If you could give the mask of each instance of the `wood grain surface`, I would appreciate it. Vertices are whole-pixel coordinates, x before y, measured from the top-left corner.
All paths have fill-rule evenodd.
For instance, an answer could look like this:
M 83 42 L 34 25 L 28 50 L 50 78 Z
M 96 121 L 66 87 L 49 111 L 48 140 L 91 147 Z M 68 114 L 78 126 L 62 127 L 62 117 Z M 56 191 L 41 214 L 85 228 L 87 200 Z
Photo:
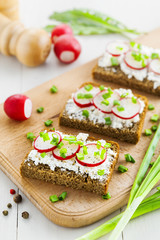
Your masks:
M 35 136 L 40 130 L 44 128 L 44 121 L 51 118 L 53 121 L 53 125 L 56 129 L 74 134 L 76 134 L 80 131 L 64 127 L 60 127 L 58 124 L 58 117 L 66 101 L 72 92 L 83 83 L 87 81 L 93 81 L 91 75 L 91 71 L 97 60 L 96 59 L 82 66 L 72 70 L 29 91 L 25 93 L 30 97 L 33 103 L 33 114 L 29 120 L 22 122 L 11 121 L 5 114 L 3 110 L 3 104 L 0 105 L 0 114 L 1 118 L 0 133 L 1 136 L 0 141 L 0 167 L 4 172 L 22 191 L 45 216 L 55 223 L 67 227 L 81 227 L 92 223 L 106 216 L 127 203 L 130 190 L 144 155 L 148 147 L 150 141 L 152 137 L 147 137 L 142 134 L 142 136 L 138 144 L 135 145 L 123 142 L 117 141 L 120 145 L 120 157 L 109 186 L 109 191 L 112 197 L 108 200 L 103 200 L 100 196 L 90 193 L 65 187 L 42 182 L 37 180 L 33 180 L 21 177 L 19 171 L 20 164 L 24 157 L 31 147 L 30 141 L 26 139 L 27 132 L 34 132 Z M 147 94 L 137 91 L 133 91 L 133 92 L 144 95 L 149 98 L 149 103 L 153 103 L 156 110 L 147 112 L 143 129 L 149 128 L 153 125 L 150 121 L 150 117 L 155 113 L 159 113 L 159 97 Z M 138 41 L 152 47 L 160 47 L 160 28 L 139 38 Z M 49 196 L 53 194 L 59 194 L 64 191 L 67 191 L 68 195 L 64 202 L 58 202 L 54 204 L 49 201 Z M 124 153 L 129 153 L 135 158 L 136 162 L 135 164 L 125 162 L 124 157 Z M 128 172 L 122 174 L 118 173 L 117 168 L 120 163 L 128 167 Z M 49 90 L 53 84 L 57 86 L 60 92 L 52 95 Z M 37 114 L 36 109 L 42 105 L 45 109 L 42 114 Z M 118 85 L 105 83 L 98 80 L 98 83 L 113 87 L 119 87 Z M 95 137 L 113 140 L 101 135 L 95 134 L 89 134 Z M 158 145 L 158 148 L 153 160 L 157 158 L 159 146 Z

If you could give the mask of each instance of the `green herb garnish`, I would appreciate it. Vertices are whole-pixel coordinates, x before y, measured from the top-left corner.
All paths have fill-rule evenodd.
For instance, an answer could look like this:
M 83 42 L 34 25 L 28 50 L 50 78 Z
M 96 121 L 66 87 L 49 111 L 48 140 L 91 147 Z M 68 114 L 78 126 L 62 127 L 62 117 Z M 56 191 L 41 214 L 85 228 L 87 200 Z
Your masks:
M 84 154 L 82 153 L 76 153 L 76 155 L 79 161 L 80 159 L 80 161 L 84 160 Z
M 53 203 L 59 201 L 59 197 L 58 199 L 57 195 L 53 195 L 49 197 L 49 200 Z
M 39 155 L 43 158 L 46 156 L 46 153 L 44 152 Z
M 61 149 L 64 144 L 65 143 L 60 142 L 57 146 L 58 149 Z
M 103 104 L 107 106 L 109 105 L 109 101 L 106 99 L 102 101 L 101 100 L 101 104 Z
M 118 59 L 115 57 L 111 57 L 110 59 L 112 66 L 118 66 L 119 64 Z
M 158 127 L 156 126 L 158 125 L 154 125 L 151 127 L 152 131 L 156 131 Z
M 43 140 L 44 142 L 50 140 L 50 138 L 47 131 L 46 133 L 44 132 L 40 132 L 40 137 L 44 139 Z
M 124 98 L 130 94 L 127 92 L 125 93 L 124 93 L 119 97 Z
M 42 113 L 44 111 L 44 107 L 39 107 L 37 110 L 38 113 Z
M 101 176 L 104 175 L 105 170 L 103 169 L 101 170 L 100 168 L 97 172 L 97 174 Z
M 33 142 L 35 138 L 36 138 L 32 132 L 28 132 L 27 135 L 27 139 L 31 140 Z
M 50 143 L 51 144 L 55 146 L 58 145 L 59 140 L 57 135 L 56 138 L 53 133 L 52 135 L 52 139 Z
M 87 147 L 88 146 L 83 146 L 83 154 L 86 155 L 88 154 Z
M 148 136 L 152 135 L 152 133 L 151 129 L 145 129 L 145 135 Z
M 75 136 L 71 135 L 67 136 L 64 136 L 63 140 L 68 141 L 76 141 L 77 139 Z
M 62 158 L 66 158 L 67 149 L 65 148 L 61 148 L 60 151 L 60 155 Z
M 153 104 L 149 104 L 148 106 L 148 110 L 154 110 L 155 108 Z
M 119 106 L 120 106 L 120 102 L 118 100 L 114 100 L 113 103 L 114 106 L 118 105 Z
M 98 151 L 93 153 L 95 154 L 94 155 L 95 157 L 100 155 L 100 152 Z
M 94 87 L 90 84 L 89 84 L 84 87 L 86 91 L 91 91 L 93 88 Z
M 89 111 L 87 110 L 83 110 L 82 113 L 82 115 L 86 117 L 87 119 L 89 116 Z
M 133 96 L 132 97 L 132 101 L 135 105 L 137 103 L 137 99 Z
M 65 199 L 67 195 L 67 192 L 63 192 L 63 193 L 59 195 L 58 199 L 61 201 Z
M 103 199 L 110 199 L 111 197 L 110 193 L 108 192 L 107 194 L 102 196 Z
M 112 123 L 111 118 L 109 117 L 104 118 L 105 120 L 105 124 L 107 125 L 111 125 Z
M 58 88 L 54 85 L 50 88 L 50 92 L 53 93 L 57 93 L 58 92 Z
M 89 93 L 84 94 L 82 93 L 78 93 L 77 95 L 77 99 L 89 99 L 93 98 L 93 95 Z
M 159 58 L 159 54 L 157 53 L 152 53 L 151 58 L 152 59 L 158 59 Z
M 133 157 L 129 154 L 125 154 L 124 157 L 125 155 L 125 159 L 128 163 L 129 162 L 135 163 L 135 161 Z
M 120 111 L 124 111 L 125 110 L 123 106 L 117 106 L 117 110 Z
M 128 168 L 122 165 L 119 165 L 118 170 L 118 171 L 123 173 L 128 171 Z
M 99 141 L 97 141 L 97 149 L 100 149 L 101 147 L 101 142 Z
M 123 47 L 117 46 L 116 49 L 122 51 L 123 49 Z
M 133 48 L 134 47 L 136 43 L 134 42 L 130 42 L 131 47 Z
M 159 120 L 159 115 L 158 114 L 154 114 L 151 118 L 151 121 L 156 122 Z
M 53 122 L 52 120 L 48 120 L 44 122 L 45 126 L 47 126 L 47 127 L 51 125 Z
M 103 91 L 105 89 L 104 85 L 100 85 L 99 87 L 100 91 Z
M 106 153 L 106 149 L 104 147 L 101 152 L 100 157 L 103 161 L 104 158 Z
M 104 146 L 104 148 L 110 148 L 111 147 L 111 143 L 106 142 Z

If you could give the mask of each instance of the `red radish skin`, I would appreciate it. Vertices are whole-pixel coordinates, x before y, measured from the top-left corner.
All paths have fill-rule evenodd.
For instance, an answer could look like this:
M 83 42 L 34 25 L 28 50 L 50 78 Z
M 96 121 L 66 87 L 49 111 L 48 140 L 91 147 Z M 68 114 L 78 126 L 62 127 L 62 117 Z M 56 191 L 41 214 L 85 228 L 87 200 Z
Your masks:
M 16 94 L 7 98 L 5 102 L 4 103 L 4 110 L 8 117 L 14 120 L 21 121 L 26 120 L 31 116 L 32 110 L 32 104 L 31 100 L 27 96 L 20 94 Z
M 52 151 L 53 157 L 59 160 L 68 160 L 76 156 L 76 153 L 78 153 L 80 149 L 80 145 L 75 145 L 77 146 L 77 150 L 72 154 L 65 157 L 67 158 L 64 158 L 55 154 L 54 151 L 55 149 Z
M 134 67 L 127 62 L 126 58 L 127 54 L 130 54 L 131 52 L 132 51 L 127 51 L 129 52 L 125 53 L 124 59 L 123 59 L 125 64 L 130 68 L 134 70 L 142 70 L 148 67 L 148 63 L 149 64 L 147 60 L 147 63 L 145 67 Z
M 114 57 L 118 57 L 122 55 L 123 54 L 127 53 L 129 51 L 129 47 L 128 43 L 124 42 L 123 42 L 127 47 L 126 51 L 122 53 L 118 54 L 113 54 L 109 49 L 109 44 L 113 43 L 115 42 L 113 40 L 112 42 L 109 42 L 106 49 L 107 52 Z M 117 42 L 117 46 L 118 45 L 118 41 L 116 41 L 115 41 L 116 43 Z
M 53 44 L 55 44 L 59 37 L 65 34 L 73 35 L 73 33 L 72 29 L 69 25 L 65 24 L 61 24 L 57 26 L 52 30 L 51 36 L 51 40 Z
M 92 102 L 92 100 L 90 103 L 82 104 L 76 101 L 75 97 L 73 97 L 73 100 L 78 107 L 83 108 L 89 107 L 93 105 Z
M 105 158 L 101 161 L 97 163 L 95 163 L 93 164 L 84 162 L 84 160 L 79 160 L 76 155 L 76 158 L 77 162 L 83 166 L 90 167 L 95 167 L 100 165 L 105 161 L 107 157 L 107 152 L 105 155 Z M 96 145 L 95 143 L 88 143 L 90 144 L 86 144 L 85 146 L 93 145 L 97 146 Z M 104 147 L 102 146 L 100 147 L 104 149 Z
M 37 137 L 34 141 L 33 145 L 35 150 L 36 150 L 40 153 L 47 152 L 49 152 L 55 149 L 57 147 L 55 146 L 50 147 L 52 148 L 44 149 L 40 149 L 35 146 L 36 144 L 37 139 L 41 136 L 37 136 Z M 59 132 L 52 131 L 54 132 L 52 133 L 56 133 L 59 137 L 59 140 L 58 145 L 62 140 L 62 138 Z
M 73 36 L 66 34 L 61 36 L 60 36 L 56 42 L 54 46 L 54 50 L 55 54 L 60 61 L 67 64 L 74 62 L 79 56 L 81 52 L 81 47 L 79 42 Z

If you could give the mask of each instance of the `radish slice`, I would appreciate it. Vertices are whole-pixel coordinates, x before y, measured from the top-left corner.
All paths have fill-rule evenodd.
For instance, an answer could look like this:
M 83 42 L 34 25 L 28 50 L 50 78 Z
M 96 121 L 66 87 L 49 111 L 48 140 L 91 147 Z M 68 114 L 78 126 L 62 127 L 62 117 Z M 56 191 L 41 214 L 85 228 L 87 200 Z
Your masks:
M 54 149 L 52 153 L 54 158 L 58 159 L 59 160 L 67 160 L 72 158 L 76 156 L 76 153 L 78 153 L 80 149 L 80 145 L 79 144 L 77 145 L 73 143 L 71 144 L 69 144 L 69 141 L 63 140 L 62 141 L 63 145 L 60 149 L 56 148 Z M 65 154 L 66 157 L 62 157 L 60 151 L 64 148 L 68 151 Z
M 48 135 L 50 139 L 50 140 L 45 141 L 44 142 L 43 137 L 38 136 L 35 140 L 34 143 L 34 147 L 37 151 L 41 153 L 44 152 L 49 152 L 56 148 L 56 146 L 50 143 L 53 138 L 53 137 L 58 138 L 58 145 L 61 142 L 62 138 L 59 132 L 50 131 L 49 133 L 48 131 Z
M 134 56 L 132 55 L 135 54 L 141 54 L 141 53 L 133 51 L 130 51 L 126 53 L 124 57 L 124 61 L 127 66 L 132 69 L 137 70 L 141 70 L 147 67 L 148 63 L 148 58 L 147 60 L 144 56 L 143 58 L 143 62 L 142 60 L 139 61 L 135 60 Z
M 100 156 L 101 155 L 101 151 L 106 148 L 103 147 L 102 145 L 99 150 L 97 147 L 97 144 L 93 143 L 91 143 L 89 144 L 84 145 L 87 147 L 87 153 L 88 154 L 84 155 L 84 159 L 83 160 L 79 160 L 76 155 L 76 159 L 78 163 L 84 166 L 91 167 L 95 167 L 102 164 L 106 159 L 107 157 L 107 153 L 104 154 L 104 158 L 102 160 Z M 82 146 L 79 152 L 83 154 L 83 148 Z M 94 155 L 95 152 L 99 152 L 99 155 Z
M 158 75 L 160 75 L 160 60 L 159 59 L 155 59 L 151 61 L 150 66 L 150 70 L 154 73 Z
M 107 107 L 105 104 L 101 103 L 105 100 L 103 96 L 107 93 L 108 93 L 108 90 L 104 90 L 100 92 L 95 96 L 95 98 L 93 100 L 93 105 L 99 110 L 104 113 L 110 114 L 111 112 L 112 114 L 112 109 L 114 101 L 114 100 L 118 100 L 120 99 L 120 95 L 117 93 L 119 92 L 113 91 L 114 92 L 110 95 L 112 96 L 106 99 L 107 101 L 108 99 L 109 104 Z
M 122 41 L 114 41 L 110 42 L 107 46 L 106 51 L 113 56 L 116 57 L 120 56 L 122 54 L 126 53 L 129 49 L 129 45 L 126 43 Z
M 81 108 L 90 107 L 92 104 L 93 97 L 95 96 L 95 93 L 97 93 L 97 88 L 94 87 L 89 91 L 86 90 L 85 87 L 83 87 L 79 89 L 74 95 L 73 99 L 76 105 Z M 89 97 L 89 94 L 91 98 L 89 98 L 79 98 L 80 95 L 84 96 L 84 94 L 87 94 L 88 96 Z
M 112 113 L 116 116 L 122 119 L 126 120 L 134 118 L 135 116 L 139 114 L 141 107 L 141 105 L 139 101 L 137 100 L 135 104 L 132 100 L 132 98 L 125 98 L 120 100 L 120 106 L 114 106 L 112 109 Z

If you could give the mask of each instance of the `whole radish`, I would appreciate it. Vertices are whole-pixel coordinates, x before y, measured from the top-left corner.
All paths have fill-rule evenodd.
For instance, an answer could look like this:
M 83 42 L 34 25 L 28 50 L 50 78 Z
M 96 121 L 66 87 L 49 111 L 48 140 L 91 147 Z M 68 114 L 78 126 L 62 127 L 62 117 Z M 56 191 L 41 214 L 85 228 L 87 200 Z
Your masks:
M 76 39 L 71 35 L 66 34 L 61 36 L 60 36 L 56 42 L 54 46 L 54 50 L 55 54 L 60 61 L 64 63 L 71 63 L 75 61 L 79 56 L 81 52 L 81 46 L 77 39 Z
M 32 104 L 31 100 L 27 96 L 20 94 L 16 94 L 7 98 L 5 102 L 4 103 L 4 110 L 6 114 L 7 114 L 9 118 L 16 120 L 21 121 L 28 119 L 31 115 L 32 111 Z
M 53 44 L 55 44 L 59 37 L 65 34 L 73 35 L 73 33 L 72 29 L 69 25 L 65 24 L 61 24 L 57 26 L 52 30 L 51 35 L 51 40 Z

